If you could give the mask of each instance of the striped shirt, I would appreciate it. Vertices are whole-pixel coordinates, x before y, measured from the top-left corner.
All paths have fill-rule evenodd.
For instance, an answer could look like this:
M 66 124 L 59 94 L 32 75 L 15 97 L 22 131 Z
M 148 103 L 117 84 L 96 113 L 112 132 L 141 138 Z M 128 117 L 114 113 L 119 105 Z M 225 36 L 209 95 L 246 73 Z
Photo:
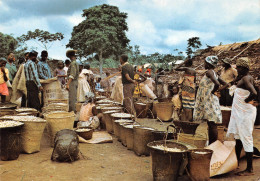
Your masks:
M 26 81 L 34 81 L 37 86 L 37 87 L 41 87 L 40 80 L 38 74 L 36 63 L 31 60 L 29 60 L 25 63 L 24 68 L 25 73 Z
M 43 61 L 39 61 L 37 65 L 38 73 L 39 74 L 39 78 L 42 79 L 46 80 L 47 79 L 52 78 L 51 71 L 49 66 L 47 62 Z

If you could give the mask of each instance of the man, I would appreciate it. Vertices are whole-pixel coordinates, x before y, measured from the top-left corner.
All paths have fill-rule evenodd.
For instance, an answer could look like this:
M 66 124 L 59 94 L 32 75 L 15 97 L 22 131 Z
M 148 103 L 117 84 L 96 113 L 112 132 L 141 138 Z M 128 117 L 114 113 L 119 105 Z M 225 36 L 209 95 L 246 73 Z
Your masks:
M 41 85 L 37 69 L 37 65 L 36 64 L 38 52 L 37 52 L 33 50 L 29 53 L 29 60 L 25 63 L 24 68 L 26 80 L 27 96 L 27 105 L 28 107 L 37 109 L 39 112 L 41 108 L 39 97 L 39 91 L 42 91 L 43 89 L 42 85 Z
M 9 74 L 9 80 L 11 84 L 12 84 L 12 83 L 17 71 L 16 65 L 14 64 L 15 58 L 13 53 L 12 52 L 8 54 L 8 63 L 6 65 L 7 70 L 8 68 Z
M 226 58 L 222 60 L 224 69 L 221 72 L 221 76 L 220 74 L 221 79 L 225 81 L 226 83 L 230 83 L 234 81 L 236 78 L 238 74 L 236 69 L 235 69 L 231 66 L 232 60 L 228 58 Z M 227 106 L 231 106 L 233 100 L 229 93 L 229 89 L 227 88 L 224 89 L 220 91 L 221 95 L 220 100 L 220 105 Z
M 76 61 L 76 50 L 68 50 L 66 53 L 66 55 L 69 59 L 70 57 L 71 62 L 70 66 L 69 66 L 67 74 L 68 78 L 68 82 L 67 83 L 66 88 L 69 92 L 69 111 L 76 111 L 75 103 L 77 102 L 77 90 L 78 84 L 79 70 L 79 66 Z
M 37 65 L 39 77 L 41 79 L 47 80 L 46 79 L 52 78 L 52 76 L 50 68 L 47 62 L 48 54 L 49 53 L 45 50 L 44 49 L 41 53 L 41 58 Z
M 184 71 L 184 75 L 183 80 L 182 80 L 178 83 L 182 84 L 182 96 L 183 112 L 184 114 L 182 115 L 183 119 L 183 121 L 193 121 L 193 111 L 195 103 L 195 91 L 196 85 L 195 87 L 196 77 L 196 73 L 195 69 L 191 68 L 193 62 L 189 59 L 190 60 L 185 61 L 184 65 L 186 66 L 184 67 L 180 67 L 184 64 L 179 65 L 175 70 L 178 71 Z
M 128 56 L 126 55 L 121 55 L 120 60 L 120 62 L 122 66 L 122 73 L 121 71 L 122 76 L 123 92 L 124 97 L 123 104 L 124 107 L 129 113 L 134 114 L 133 100 L 133 96 L 136 82 L 134 79 L 134 70 L 133 66 L 128 63 Z

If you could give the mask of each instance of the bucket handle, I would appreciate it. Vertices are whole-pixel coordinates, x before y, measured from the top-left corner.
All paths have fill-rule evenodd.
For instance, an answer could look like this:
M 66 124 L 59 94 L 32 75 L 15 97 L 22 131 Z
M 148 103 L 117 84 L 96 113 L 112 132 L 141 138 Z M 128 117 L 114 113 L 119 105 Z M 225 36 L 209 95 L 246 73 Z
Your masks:
M 168 135 L 170 126 L 171 127 L 173 128 L 175 133 L 176 133 L 176 129 L 177 130 L 175 125 L 173 124 L 169 125 L 168 124 L 167 129 L 165 135 L 163 139 L 165 144 L 165 148 L 166 146 L 166 142 Z

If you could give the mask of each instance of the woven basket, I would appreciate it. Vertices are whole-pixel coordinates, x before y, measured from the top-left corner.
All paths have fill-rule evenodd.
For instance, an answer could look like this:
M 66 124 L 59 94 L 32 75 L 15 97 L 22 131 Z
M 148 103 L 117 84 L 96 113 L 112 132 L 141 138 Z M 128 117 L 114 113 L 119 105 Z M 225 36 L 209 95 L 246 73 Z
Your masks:
M 201 136 L 189 134 L 182 133 L 178 133 L 178 137 L 177 140 L 185 143 L 194 145 L 198 148 L 204 148 L 206 145 L 207 139 Z
M 173 110 L 173 104 L 170 102 L 159 102 L 155 104 L 154 103 L 156 112 L 158 118 L 163 121 L 168 121 L 172 118 Z
M 68 102 L 69 104 L 68 99 L 49 99 L 47 103 L 47 105 L 55 103 L 61 103 L 68 104 Z
M 73 129 L 74 122 L 75 120 L 75 116 L 74 112 L 51 112 L 51 113 L 44 115 L 44 116 L 47 121 L 47 127 L 51 140 L 51 145 L 53 148 L 54 144 L 54 139 L 57 132 L 63 129 Z
M 40 151 L 40 146 L 42 135 L 46 125 L 46 121 L 45 120 L 39 121 L 25 121 L 21 120 L 19 121 L 24 123 L 24 125 L 22 129 L 21 138 L 22 152 L 28 153 L 32 153 Z

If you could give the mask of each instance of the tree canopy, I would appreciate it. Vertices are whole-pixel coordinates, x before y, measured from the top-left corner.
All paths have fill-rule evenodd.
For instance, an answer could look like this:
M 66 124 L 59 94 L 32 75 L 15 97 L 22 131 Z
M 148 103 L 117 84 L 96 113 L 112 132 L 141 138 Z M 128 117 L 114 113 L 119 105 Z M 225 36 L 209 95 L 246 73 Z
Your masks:
M 202 45 L 200 41 L 200 38 L 198 37 L 193 37 L 191 38 L 190 38 L 186 41 L 188 41 L 188 45 L 186 51 L 188 58 L 191 58 L 193 56 L 197 49 L 201 47 Z
M 97 57 L 100 63 L 100 72 L 102 72 L 103 60 L 104 57 L 108 57 L 112 55 L 118 56 L 124 52 L 130 40 L 126 37 L 126 31 L 128 31 L 128 27 L 126 22 L 127 14 L 119 11 L 118 7 L 105 4 L 97 6 L 91 8 L 83 10 L 83 14 L 82 16 L 86 18 L 78 25 L 73 28 L 72 36 L 67 46 L 68 47 L 78 50 L 78 53 L 81 58 L 86 57 L 92 54 L 97 54 Z
M 33 40 L 40 46 L 46 50 L 48 50 L 52 45 L 51 43 L 50 45 L 48 44 L 55 41 L 59 41 L 63 39 L 64 37 L 64 35 L 63 34 L 58 32 L 53 34 L 47 31 L 36 29 L 34 30 L 36 31 L 28 31 L 27 34 L 24 34 L 19 37 L 18 36 L 18 41 L 25 43 L 26 41 Z M 40 44 L 36 41 L 38 41 L 42 44 Z
M 15 50 L 16 50 L 18 46 L 18 42 L 13 36 L 6 34 L 4 34 L 0 32 L 0 57 L 5 57 L 11 52 L 15 52 Z

